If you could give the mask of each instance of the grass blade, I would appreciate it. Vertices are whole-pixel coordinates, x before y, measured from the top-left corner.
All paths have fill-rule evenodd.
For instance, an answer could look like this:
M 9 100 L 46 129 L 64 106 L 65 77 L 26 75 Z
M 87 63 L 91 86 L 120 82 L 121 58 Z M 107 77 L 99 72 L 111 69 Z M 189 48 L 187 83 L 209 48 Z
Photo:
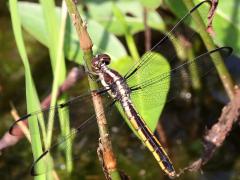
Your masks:
M 17 46 L 19 52 L 24 65 L 25 71 L 26 94 L 27 104 L 27 111 L 29 112 L 37 110 L 35 109 L 40 109 L 40 105 L 35 86 L 32 77 L 29 62 L 26 51 L 24 43 L 23 38 L 21 27 L 21 22 L 19 18 L 18 10 L 17 5 L 17 0 L 10 0 L 9 3 L 10 10 L 12 22 L 13 30 Z M 38 121 L 34 117 L 28 119 L 29 123 L 30 135 L 31 135 L 32 149 L 34 159 L 35 159 L 42 154 L 42 146 L 41 142 L 39 126 L 38 125 Z M 36 179 L 45 179 L 45 175 L 36 177 Z M 37 168 L 42 169 L 44 168 L 44 164 L 40 164 Z

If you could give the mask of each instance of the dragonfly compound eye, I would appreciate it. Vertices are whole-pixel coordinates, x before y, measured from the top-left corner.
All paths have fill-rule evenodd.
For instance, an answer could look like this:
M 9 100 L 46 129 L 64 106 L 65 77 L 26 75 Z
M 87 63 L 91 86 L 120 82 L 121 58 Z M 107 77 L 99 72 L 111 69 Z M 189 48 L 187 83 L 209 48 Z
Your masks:
M 110 58 L 107 54 L 102 54 L 98 55 L 92 59 L 92 66 L 93 70 L 97 71 L 101 69 L 101 65 L 103 64 L 107 65 L 110 64 L 111 59 Z
M 111 60 L 110 56 L 106 54 L 100 54 L 99 56 L 98 54 L 98 58 L 100 62 L 101 63 L 105 63 L 103 64 L 109 65 Z

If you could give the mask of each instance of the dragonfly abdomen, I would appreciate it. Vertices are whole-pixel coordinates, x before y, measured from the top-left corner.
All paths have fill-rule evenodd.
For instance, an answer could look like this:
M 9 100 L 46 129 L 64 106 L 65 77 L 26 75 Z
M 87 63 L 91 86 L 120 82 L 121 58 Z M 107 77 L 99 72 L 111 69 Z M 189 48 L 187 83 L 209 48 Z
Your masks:
M 127 116 L 131 124 L 136 131 L 139 136 L 145 145 L 151 152 L 155 158 L 158 162 L 163 171 L 170 176 L 173 177 L 176 175 L 174 168 L 167 154 L 163 148 L 158 140 L 152 132 L 147 126 L 145 122 L 137 112 L 134 106 L 131 102 L 130 100 L 127 101 L 123 103 L 121 103 L 125 113 Z

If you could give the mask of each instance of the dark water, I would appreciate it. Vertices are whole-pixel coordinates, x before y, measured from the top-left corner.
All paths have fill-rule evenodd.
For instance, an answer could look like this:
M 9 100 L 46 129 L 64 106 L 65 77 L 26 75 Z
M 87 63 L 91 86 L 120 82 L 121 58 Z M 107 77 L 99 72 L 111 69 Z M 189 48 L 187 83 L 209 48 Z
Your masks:
M 190 101 L 182 99 L 177 99 L 168 104 L 165 108 L 161 118 L 162 125 L 165 131 L 167 139 L 168 151 L 177 171 L 186 166 L 199 157 L 203 149 L 201 140 L 206 128 L 210 128 L 216 121 L 226 100 L 221 93 L 217 91 L 205 90 L 201 98 L 195 98 Z M 10 115 L 10 110 L 9 101 L 13 102 L 20 114 L 24 114 L 25 108 L 24 70 L 19 56 L 17 50 L 12 32 L 9 16 L 6 6 L 0 5 L 0 20 L 1 24 L 0 29 L 0 65 L 1 69 L 0 78 L 0 109 L 1 125 L 0 132 L 2 136 L 8 129 L 13 121 Z M 114 149 L 117 156 L 118 164 L 119 169 L 124 172 L 133 179 L 151 180 L 154 179 L 168 179 L 162 172 L 150 153 L 140 142 L 124 122 L 116 110 L 114 110 L 109 117 L 110 121 L 111 137 Z M 96 153 L 98 140 L 98 134 L 96 126 L 93 125 L 82 134 L 79 141 L 75 143 L 74 155 L 74 171 L 69 178 L 64 171 L 63 157 L 61 153 L 56 153 L 57 159 L 55 163 L 57 172 L 62 179 L 104 179 L 101 167 Z M 199 172 L 186 173 L 179 179 L 240 179 L 240 161 L 239 154 L 240 146 L 239 135 L 240 129 L 236 124 L 232 131 L 221 148 L 215 154 L 209 163 Z M 31 149 L 27 140 L 22 140 L 18 144 L 3 151 L 0 158 L 0 175 L 1 179 L 34 179 L 29 175 L 29 170 L 32 160 Z M 51 73 L 43 74 L 41 69 L 45 68 L 45 72 L 51 72 L 47 49 L 42 46 L 26 33 L 24 33 L 25 41 L 27 45 L 29 57 L 31 63 L 33 76 L 38 88 L 39 94 L 43 97 L 47 95 L 51 88 Z M 71 95 L 77 95 L 78 89 L 86 84 L 86 78 L 82 83 L 80 82 L 75 88 L 71 90 Z

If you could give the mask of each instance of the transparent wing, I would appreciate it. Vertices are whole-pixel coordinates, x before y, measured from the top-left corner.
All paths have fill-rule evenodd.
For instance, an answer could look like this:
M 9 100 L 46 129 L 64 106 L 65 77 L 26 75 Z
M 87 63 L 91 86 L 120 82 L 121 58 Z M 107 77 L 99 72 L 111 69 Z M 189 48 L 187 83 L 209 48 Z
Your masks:
M 66 112 L 66 108 L 73 107 L 77 107 L 77 106 L 85 101 L 89 101 L 87 100 L 91 99 L 91 92 L 85 92 L 78 96 L 76 96 L 63 103 L 61 103 L 51 107 L 46 106 L 39 110 L 26 114 L 25 115 L 21 117 L 13 123 L 9 130 L 9 132 L 11 135 L 18 136 L 22 135 L 22 133 L 20 127 L 19 128 L 20 123 L 23 123 L 24 125 L 28 125 L 27 120 L 32 117 L 37 117 L 36 120 L 42 118 L 43 115 L 45 119 L 51 114 L 51 111 L 54 111 L 55 113 L 51 115 L 56 116 L 58 116 L 58 114 L 57 114 L 59 110 L 64 109 L 65 109 Z M 103 89 L 99 89 L 98 92 L 101 94 L 107 92 Z
M 186 46 L 194 40 L 199 39 L 199 37 L 197 33 L 186 26 L 186 24 L 190 24 L 192 26 L 196 26 L 193 21 L 191 15 L 197 10 L 203 9 L 201 8 L 204 3 L 208 4 L 208 1 L 203 1 L 197 5 L 191 10 L 184 15 L 172 28 L 157 44 L 153 46 L 151 50 L 145 53 L 139 61 L 127 72 L 125 76 L 124 76 L 130 86 L 137 83 L 135 81 L 139 75 L 144 75 L 146 80 L 150 77 L 148 75 L 153 71 L 149 70 L 149 66 L 152 67 L 151 63 L 152 64 L 158 63 L 159 62 L 155 62 L 156 57 L 154 57 L 158 54 L 151 52 L 157 52 L 164 55 L 168 60 L 169 63 L 174 62 L 178 57 L 182 57 L 184 59 L 186 48 L 191 48 Z M 207 12 L 206 14 L 206 18 L 203 17 L 203 19 L 207 19 Z M 187 39 L 180 38 L 183 37 Z
M 37 158 L 33 163 L 31 169 L 31 175 L 36 176 L 50 172 L 57 167 L 57 163 L 55 160 L 53 164 L 52 158 L 56 160 L 60 150 L 60 151 L 69 152 L 72 154 L 73 158 L 71 161 L 78 159 L 81 149 L 86 148 L 87 145 L 91 149 L 97 150 L 96 149 L 96 147 L 91 147 L 92 145 L 97 143 L 85 143 L 83 146 L 79 145 L 85 138 L 85 142 L 87 137 L 90 138 L 96 137 L 94 142 L 98 142 L 98 135 L 94 136 L 93 134 L 97 134 L 96 128 L 93 129 L 89 127 L 94 125 L 96 125 L 96 119 L 104 115 L 109 112 L 113 104 L 113 101 L 110 101 L 111 103 L 107 103 L 107 105 L 105 105 L 105 112 L 100 112 L 96 115 L 95 113 L 89 113 L 88 111 L 88 115 L 84 115 L 87 113 L 82 112 L 78 112 L 79 116 L 83 118 L 85 120 L 81 122 L 77 122 L 73 123 L 71 130 L 67 135 L 63 136 L 58 136 L 54 139 L 53 139 L 51 147 L 45 150 L 42 155 Z M 87 106 L 86 101 L 82 106 L 84 110 L 89 109 Z M 75 151 L 78 155 L 77 156 L 73 155 Z M 39 166 L 41 166 L 44 165 L 44 168 L 39 168 Z M 88 141 L 92 141 L 92 139 Z M 76 119 L 76 117 L 73 118 Z M 55 134 L 57 134 L 56 131 Z M 75 148 L 77 149 L 72 149 Z M 108 101 L 109 102 L 109 98 Z
M 154 67 L 159 69 L 159 71 L 155 71 L 146 78 L 143 76 L 138 77 L 139 83 L 131 87 L 132 91 L 131 98 L 135 105 L 138 110 L 146 120 L 151 120 L 147 122 L 151 128 L 157 127 L 156 126 L 157 121 L 151 119 L 158 119 L 163 107 L 165 103 L 173 99 L 177 96 L 179 96 L 181 91 L 184 86 L 184 83 L 193 84 L 193 79 L 192 77 L 193 73 L 198 74 L 199 80 L 203 78 L 217 66 L 221 63 L 221 59 L 216 59 L 214 63 L 212 61 L 210 57 L 219 52 L 225 60 L 232 52 L 232 48 L 228 47 L 221 47 L 208 52 L 202 54 L 197 57 L 169 70 L 162 72 L 160 64 L 163 64 L 161 58 L 159 57 L 155 59 L 155 63 L 158 59 L 160 65 Z M 194 68 L 194 71 L 191 70 Z
M 43 148 L 43 154 L 37 160 L 33 165 L 33 167 L 31 171 L 32 175 L 36 175 L 45 173 L 52 170 L 58 166 L 72 167 L 73 162 L 75 149 L 79 150 L 79 146 L 83 141 L 87 139 L 91 139 L 98 136 L 93 136 L 94 132 L 96 135 L 97 133 L 96 129 L 92 130 L 89 126 L 93 124 L 96 118 L 93 107 L 92 102 L 91 92 L 87 92 L 83 94 L 70 99 L 69 101 L 57 105 L 52 107 L 46 107 L 43 109 L 28 114 L 22 117 L 12 125 L 9 131 L 12 135 L 18 136 L 22 135 L 20 127 L 20 123 L 28 124 L 28 119 L 39 121 L 40 118 L 43 118 L 46 126 L 48 122 L 49 116 L 54 116 L 54 127 L 52 133 L 51 144 L 47 148 L 46 141 L 46 135 L 41 131 L 42 142 Z M 81 131 L 87 132 L 83 137 L 80 137 L 80 141 L 74 144 L 72 139 L 76 139 Z M 60 116 L 66 117 L 70 116 L 72 118 L 68 121 L 63 117 L 64 121 L 60 121 L 59 115 Z M 96 92 L 104 95 L 106 91 L 101 89 Z M 86 147 L 94 144 L 95 143 L 90 143 L 86 145 L 86 141 L 85 143 Z M 43 164 L 45 168 L 39 168 Z M 62 159 L 64 153 L 65 159 Z M 53 165 L 52 157 L 55 164 Z M 45 164 L 46 159 L 49 161 Z M 61 165 L 59 165 L 59 161 L 61 161 Z M 86 120 L 83 124 L 82 122 Z M 88 130 L 85 129 L 88 128 Z
M 156 126 L 157 121 L 168 96 L 168 101 L 178 95 L 184 82 L 183 79 L 187 82 L 191 80 L 191 76 L 188 72 L 187 66 L 197 61 L 197 63 L 202 65 L 210 59 L 208 53 L 201 57 L 202 52 L 206 52 L 203 47 L 198 47 L 196 51 L 193 50 L 195 57 L 201 56 L 194 60 L 193 59 L 188 62 L 184 63 L 187 59 L 189 49 L 192 48 L 201 41 L 197 32 L 194 31 L 185 24 L 189 24 L 192 27 L 197 26 L 192 19 L 191 15 L 196 12 L 196 10 L 204 11 L 206 16 L 202 18 L 207 20 L 207 12 L 203 4 L 208 4 L 210 1 L 203 1 L 197 5 L 191 10 L 187 12 L 177 23 L 150 51 L 146 52 L 138 62 L 126 73 L 125 77 L 128 85 L 133 90 L 132 99 L 137 109 L 146 121 L 150 128 L 153 130 Z M 203 69 L 204 72 L 201 72 L 201 76 L 214 67 L 211 64 L 209 68 Z M 215 50 L 211 50 L 210 54 L 214 54 Z M 171 82 L 171 91 L 168 93 L 170 86 L 170 80 Z M 224 49 L 220 49 L 224 54 Z M 160 54 L 164 55 L 165 59 Z M 177 67 L 180 63 L 181 65 Z
M 55 168 L 57 165 L 52 163 L 51 158 L 52 158 L 56 160 L 55 158 L 57 155 L 55 154 L 59 152 L 56 151 L 63 148 L 65 152 L 70 152 L 72 156 L 72 142 L 76 140 L 77 136 L 79 136 L 81 132 L 87 132 L 82 130 L 88 128 L 89 128 L 90 125 L 94 125 L 94 123 L 96 119 L 95 115 L 92 115 L 92 116 L 82 123 L 82 124 L 75 128 L 71 129 L 71 132 L 65 136 L 60 136 L 57 140 L 53 141 L 56 142 L 48 149 L 44 151 L 42 155 L 37 158 L 33 163 L 31 169 L 31 174 L 32 176 L 36 176 L 50 172 L 55 169 Z M 40 165 L 41 167 L 41 164 L 44 164 L 44 168 L 39 168 Z M 84 134 L 82 137 L 82 140 L 84 140 Z M 70 161 L 71 161 L 72 164 L 72 158 Z

